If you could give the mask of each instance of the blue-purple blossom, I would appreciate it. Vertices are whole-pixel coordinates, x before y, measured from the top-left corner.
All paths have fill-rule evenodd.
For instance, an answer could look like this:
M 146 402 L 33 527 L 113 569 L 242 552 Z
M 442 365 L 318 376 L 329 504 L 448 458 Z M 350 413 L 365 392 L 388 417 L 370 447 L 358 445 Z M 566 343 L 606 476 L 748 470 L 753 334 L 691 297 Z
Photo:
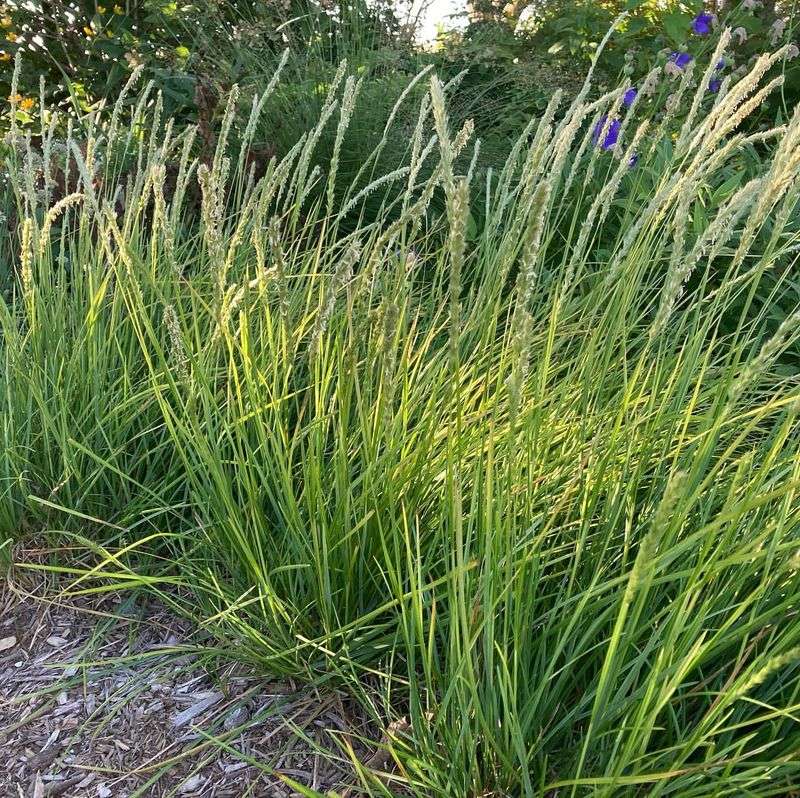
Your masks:
M 671 55 L 669 60 L 676 65 L 680 69 L 684 69 L 692 61 L 692 57 L 689 53 L 681 52 L 673 52 Z
M 640 157 L 638 153 L 632 153 L 628 160 L 628 167 L 631 169 L 636 166 L 638 162 Z
M 715 68 L 716 71 L 720 71 L 725 68 L 726 64 L 726 62 L 724 58 L 722 58 L 716 63 Z
M 714 15 L 704 12 L 697 15 L 692 22 L 692 29 L 695 34 L 702 36 L 706 36 L 710 34 L 712 30 L 712 25 L 714 21 Z
M 719 78 L 715 78 L 711 80 L 710 79 L 708 88 L 710 92 L 714 93 L 718 93 L 721 87 L 721 81 Z
M 636 98 L 637 94 L 637 89 L 634 87 L 630 87 L 624 94 L 622 99 L 623 103 L 626 107 L 630 107 L 633 103 Z
M 605 151 L 609 150 L 615 146 L 618 140 L 621 128 L 621 121 L 618 119 L 613 119 L 607 129 L 601 147 Z M 605 114 L 597 123 L 594 128 L 592 137 L 595 144 L 599 143 L 602 132 L 607 123 L 608 118 Z

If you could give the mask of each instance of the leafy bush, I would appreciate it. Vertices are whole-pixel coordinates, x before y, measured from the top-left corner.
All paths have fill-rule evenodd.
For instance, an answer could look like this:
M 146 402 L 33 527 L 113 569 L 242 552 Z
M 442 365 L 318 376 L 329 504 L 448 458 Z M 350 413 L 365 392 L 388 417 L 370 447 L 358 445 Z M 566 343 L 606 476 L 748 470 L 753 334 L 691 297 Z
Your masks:
M 596 91 L 603 92 L 623 78 L 639 84 L 654 66 L 667 67 L 675 53 L 685 53 L 695 59 L 706 59 L 714 48 L 714 31 L 727 27 L 736 32 L 718 77 L 734 73 L 739 77 L 748 71 L 758 54 L 791 41 L 795 35 L 791 4 L 766 4 L 752 0 L 728 4 L 715 15 L 716 3 L 641 0 L 592 2 L 585 0 L 554 0 L 542 3 L 488 4 L 499 13 L 475 14 L 464 32 L 452 32 L 440 39 L 439 66 L 451 75 L 467 69 L 464 85 L 467 95 L 475 98 L 476 123 L 480 131 L 515 136 L 531 113 L 541 112 L 554 92 L 559 89 L 572 97 L 579 91 L 586 68 L 594 61 Z M 788 112 L 800 99 L 800 64 L 792 54 L 774 69 L 786 75 L 783 89 L 748 119 L 753 127 L 786 118 Z M 615 33 L 603 48 L 599 47 L 612 25 Z
M 139 63 L 147 64 L 148 77 L 157 80 L 164 89 L 167 110 L 170 114 L 181 110 L 192 100 L 193 86 L 185 71 L 192 41 L 183 26 L 198 11 L 193 7 L 148 0 L 141 2 L 59 2 L 37 1 L 4 6 L 2 24 L 6 32 L 0 57 L 10 64 L 18 51 L 25 53 L 25 70 L 19 77 L 17 87 L 23 106 L 19 122 L 24 123 L 35 113 L 40 101 L 40 78 L 48 106 L 74 107 L 82 114 L 102 97 L 114 97 L 127 80 L 132 69 Z M 0 82 L 4 98 L 9 96 L 11 69 L 6 69 Z M 210 31 L 214 24 L 214 15 L 209 13 L 205 29 Z
M 390 44 L 401 52 L 406 38 L 389 4 L 356 2 L 338 8 L 334 4 L 292 0 L 250 0 L 234 3 L 218 2 L 178 3 L 161 0 L 132 0 L 102 3 L 73 0 L 66 3 L 35 0 L 0 6 L 0 61 L 8 67 L 0 73 L 0 91 L 8 98 L 13 64 L 17 52 L 25 53 L 24 68 L 17 81 L 17 124 L 34 126 L 43 90 L 46 106 L 72 110 L 78 118 L 104 100 L 114 101 L 136 67 L 143 67 L 142 81 L 152 81 L 161 93 L 164 113 L 181 124 L 195 122 L 204 96 L 227 92 L 233 84 L 270 76 L 287 44 L 297 54 L 296 63 L 311 63 L 319 73 L 323 64 L 336 66 L 342 58 L 352 56 L 355 42 L 363 52 L 376 53 Z

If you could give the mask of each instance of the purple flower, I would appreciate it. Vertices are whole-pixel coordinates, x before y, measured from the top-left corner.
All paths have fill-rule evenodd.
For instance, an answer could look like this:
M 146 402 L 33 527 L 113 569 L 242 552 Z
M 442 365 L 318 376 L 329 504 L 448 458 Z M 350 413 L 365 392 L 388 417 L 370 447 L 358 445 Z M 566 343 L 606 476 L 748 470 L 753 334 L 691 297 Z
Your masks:
M 706 36 L 710 34 L 712 30 L 712 26 L 715 20 L 714 15 L 704 12 L 697 15 L 692 22 L 692 29 L 695 34 L 702 36 Z
M 713 78 L 709 83 L 708 90 L 713 93 L 718 93 L 721 87 L 721 80 L 718 78 Z
M 689 53 L 679 52 L 673 52 L 669 59 L 673 63 L 680 69 L 682 70 L 692 61 L 692 57 Z
M 636 98 L 637 94 L 637 89 L 634 87 L 630 87 L 624 94 L 622 99 L 623 103 L 626 107 L 630 107 L 633 103 Z
M 636 166 L 639 160 L 639 153 L 632 153 L 628 160 L 628 166 L 631 170 Z
M 726 62 L 724 58 L 722 58 L 716 63 L 715 68 L 716 71 L 720 71 L 724 69 L 726 65 Z
M 608 151 L 614 147 L 618 140 L 621 128 L 621 123 L 619 119 L 613 119 L 607 129 L 601 146 L 604 151 Z M 597 123 L 593 131 L 593 142 L 597 144 L 607 123 L 608 118 L 605 114 Z

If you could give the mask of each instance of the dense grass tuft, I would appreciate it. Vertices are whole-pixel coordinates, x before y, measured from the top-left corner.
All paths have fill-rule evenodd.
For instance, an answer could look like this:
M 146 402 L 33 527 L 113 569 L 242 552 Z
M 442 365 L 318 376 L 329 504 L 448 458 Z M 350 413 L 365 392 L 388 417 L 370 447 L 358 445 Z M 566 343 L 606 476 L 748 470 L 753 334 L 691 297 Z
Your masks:
M 597 125 L 620 111 L 622 89 L 590 101 L 587 87 L 567 109 L 553 104 L 519 139 L 501 172 L 485 171 L 469 124 L 455 131 L 447 115 L 448 88 L 430 75 L 403 166 L 386 175 L 371 175 L 386 140 L 400 135 L 391 122 L 350 187 L 310 165 L 323 129 L 337 130 L 333 152 L 338 153 L 358 91 L 343 67 L 331 86 L 316 126 L 258 179 L 246 157 L 249 125 L 239 152 L 228 148 L 226 116 L 213 159 L 192 160 L 192 130 L 177 133 L 143 110 L 132 128 L 90 119 L 86 141 L 65 144 L 73 188 L 60 198 L 30 148 L 17 146 L 7 212 L 15 222 L 7 295 L 1 306 L 0 524 L 7 535 L 38 526 L 98 550 L 98 568 L 76 577 L 75 590 L 146 584 L 206 623 L 235 653 L 273 672 L 337 681 L 387 724 L 394 718 L 391 752 L 400 766 L 384 779 L 363 773 L 374 794 L 391 795 L 403 786 L 415 796 L 542 795 L 785 795 L 800 778 L 800 624 L 796 621 L 800 566 L 798 312 L 775 319 L 775 306 L 796 303 L 800 114 L 778 130 L 744 136 L 737 126 L 763 99 L 762 75 L 780 54 L 759 59 L 750 75 L 711 98 L 702 79 L 686 123 L 666 150 L 669 119 L 623 122 L 618 157 L 593 145 Z M 740 187 L 726 179 L 738 152 L 771 144 L 754 179 Z M 428 211 L 433 197 L 444 197 L 445 217 Z

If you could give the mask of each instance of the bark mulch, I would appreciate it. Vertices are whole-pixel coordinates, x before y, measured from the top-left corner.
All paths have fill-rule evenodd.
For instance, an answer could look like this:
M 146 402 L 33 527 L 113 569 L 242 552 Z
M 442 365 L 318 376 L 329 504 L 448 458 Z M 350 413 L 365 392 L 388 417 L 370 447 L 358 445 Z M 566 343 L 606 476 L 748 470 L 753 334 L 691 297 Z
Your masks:
M 207 654 L 191 624 L 144 594 L 117 593 L 66 598 L 25 578 L 14 571 L 0 587 L 0 794 L 4 798 L 138 798 L 142 796 L 201 796 L 205 798 L 288 797 L 298 795 L 281 775 L 323 793 L 333 789 L 344 795 L 355 781 L 352 766 L 335 740 L 345 736 L 363 762 L 370 759 L 370 752 L 359 741 L 376 735 L 337 692 L 322 693 L 287 681 L 265 679 L 244 667 Z

